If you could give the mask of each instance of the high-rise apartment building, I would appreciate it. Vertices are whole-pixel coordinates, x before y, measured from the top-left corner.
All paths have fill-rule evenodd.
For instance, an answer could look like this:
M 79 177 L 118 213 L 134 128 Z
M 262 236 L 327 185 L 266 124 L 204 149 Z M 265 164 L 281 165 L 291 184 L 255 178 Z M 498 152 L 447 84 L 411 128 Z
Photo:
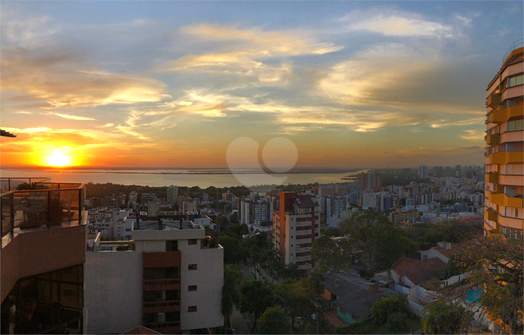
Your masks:
M 420 167 L 419 165 L 419 172 L 418 174 L 420 179 L 425 179 L 429 178 L 429 174 L 430 170 L 429 166 L 425 165 L 421 165 Z
M 175 204 L 178 198 L 178 187 L 172 185 L 168 187 L 167 192 L 167 203 L 170 204 Z
M 256 224 L 259 225 L 264 222 L 270 221 L 271 217 L 270 212 L 270 202 L 265 198 L 255 196 L 251 198 L 241 198 L 239 207 L 240 219 L 240 224 L 248 224 L 252 225 Z
M 167 334 L 222 326 L 224 321 L 221 311 L 221 292 L 223 284 L 223 249 L 216 241 L 206 236 L 204 228 L 190 221 L 160 222 L 140 222 L 140 230 L 133 229 L 131 241 L 100 241 L 98 236 L 87 254 L 85 268 L 85 305 L 89 318 L 87 333 L 120 333 L 140 325 Z
M 376 170 L 371 170 L 373 171 L 363 172 L 358 174 L 357 177 L 357 183 L 362 190 L 378 188 L 382 187 L 382 174 L 380 171 Z
M 7 184 L 1 195 L 1 232 L 2 238 L 1 261 L 1 334 L 72 333 L 85 333 L 84 290 L 84 265 L 86 254 L 86 231 L 87 213 L 83 211 L 84 199 L 84 188 L 83 184 L 39 182 L 37 177 L 26 180 L 27 190 L 16 190 L 14 185 L 21 182 L 15 178 L 2 178 L 2 184 Z
M 316 238 L 320 235 L 320 211 L 316 210 L 318 205 L 314 196 L 310 195 L 299 195 L 293 192 L 279 192 L 278 208 L 274 209 L 273 216 L 274 244 L 280 255 L 282 261 L 287 265 L 295 263 L 298 264 L 299 269 L 308 271 L 315 266 L 310 253 L 312 244 Z
M 523 117 L 524 75 L 523 58 L 524 48 L 521 47 L 510 51 L 503 61 L 501 68 L 489 84 L 487 90 L 486 140 L 485 191 L 485 215 L 484 226 L 486 234 L 502 234 L 507 237 L 521 235 L 524 228 L 524 212 L 523 197 L 524 173 L 523 156 L 524 122 Z

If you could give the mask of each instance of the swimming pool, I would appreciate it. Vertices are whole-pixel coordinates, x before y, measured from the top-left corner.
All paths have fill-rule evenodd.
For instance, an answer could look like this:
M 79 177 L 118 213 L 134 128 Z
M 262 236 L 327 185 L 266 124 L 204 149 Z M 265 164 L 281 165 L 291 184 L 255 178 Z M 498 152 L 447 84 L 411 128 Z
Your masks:
M 471 289 L 467 291 L 466 294 L 465 300 L 469 301 L 470 302 L 476 302 L 479 298 L 482 291 L 481 289 L 475 290 Z

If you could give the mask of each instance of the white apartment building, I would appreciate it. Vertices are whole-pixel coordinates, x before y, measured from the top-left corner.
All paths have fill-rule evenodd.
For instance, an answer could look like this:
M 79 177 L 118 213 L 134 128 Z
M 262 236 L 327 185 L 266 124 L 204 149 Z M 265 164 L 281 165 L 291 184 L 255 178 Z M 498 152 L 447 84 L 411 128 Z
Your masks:
M 274 246 L 279 252 L 281 260 L 287 265 L 296 263 L 300 269 L 308 271 L 314 267 L 314 263 L 311 257 L 311 247 L 314 240 L 320 236 L 320 215 L 315 197 L 310 195 L 298 195 L 293 192 L 279 192 L 279 208 L 273 214 Z
M 95 240 L 93 251 L 87 251 L 85 270 L 85 304 L 88 322 L 87 333 L 120 333 L 140 325 L 147 327 L 162 333 L 179 333 L 197 329 L 219 327 L 223 325 L 224 318 L 221 312 L 221 292 L 223 284 L 223 248 L 206 236 L 204 228 L 189 221 L 182 223 L 164 224 L 160 231 L 158 224 L 141 222 L 140 230 L 132 229 L 132 240 L 126 241 L 101 242 L 99 237 Z

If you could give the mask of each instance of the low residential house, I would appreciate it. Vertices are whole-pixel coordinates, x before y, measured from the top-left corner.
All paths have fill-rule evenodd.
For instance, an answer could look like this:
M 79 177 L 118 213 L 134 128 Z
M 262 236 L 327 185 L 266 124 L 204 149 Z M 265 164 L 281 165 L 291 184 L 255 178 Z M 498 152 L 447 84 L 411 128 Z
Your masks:
M 430 249 L 426 250 L 419 251 L 421 261 L 422 260 L 426 260 L 431 259 L 437 257 L 444 261 L 446 263 L 448 263 L 450 257 L 456 250 L 452 246 L 450 242 L 446 242 L 442 241 L 443 242 L 438 242 L 436 247 L 431 247 Z
M 331 302 L 332 310 L 324 315 L 325 319 L 331 323 L 334 327 L 339 327 L 351 324 L 368 316 L 371 314 L 371 309 L 374 303 L 384 298 L 396 293 L 393 291 L 354 275 L 349 272 L 344 273 L 328 273 L 325 278 L 323 297 Z
M 428 283 L 435 279 L 440 280 L 444 277 L 444 273 L 447 266 L 446 262 L 437 257 L 425 260 L 404 257 L 394 264 L 388 276 L 388 271 L 375 274 L 375 281 L 379 282 L 385 277 L 389 278 L 395 283 L 390 286 L 393 290 L 407 295 L 410 310 L 416 314 L 420 314 L 424 303 L 430 300 L 433 293 L 430 289 Z

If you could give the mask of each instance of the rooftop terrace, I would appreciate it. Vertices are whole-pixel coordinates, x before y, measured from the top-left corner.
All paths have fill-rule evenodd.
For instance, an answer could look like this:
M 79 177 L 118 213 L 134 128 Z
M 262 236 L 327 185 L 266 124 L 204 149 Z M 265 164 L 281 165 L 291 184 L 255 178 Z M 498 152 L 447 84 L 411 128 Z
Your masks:
M 84 185 L 79 183 L 60 183 L 50 182 L 48 178 L 1 178 L 2 192 L 0 196 L 1 216 L 0 220 L 1 226 L 2 248 L 18 234 L 52 228 L 67 227 L 74 225 L 85 225 L 86 217 L 83 212 L 83 204 L 85 197 Z

